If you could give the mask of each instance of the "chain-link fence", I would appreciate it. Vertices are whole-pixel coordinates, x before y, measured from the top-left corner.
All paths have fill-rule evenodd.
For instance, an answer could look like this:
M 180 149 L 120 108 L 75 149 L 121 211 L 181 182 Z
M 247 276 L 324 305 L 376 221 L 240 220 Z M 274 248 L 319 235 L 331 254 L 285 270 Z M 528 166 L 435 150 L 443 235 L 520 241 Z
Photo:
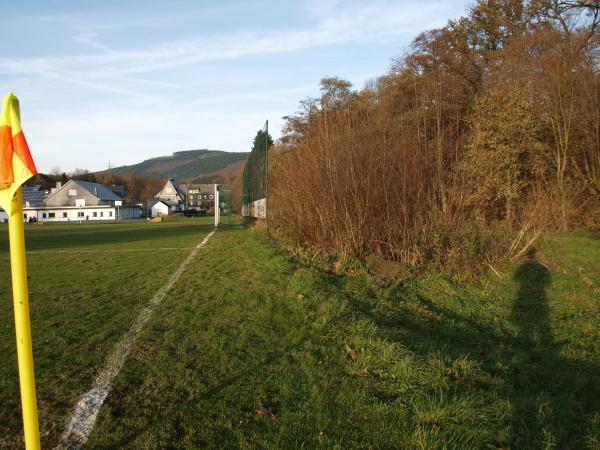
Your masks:
M 218 225 L 229 225 L 238 224 L 234 217 L 231 187 L 227 185 L 217 185 L 218 195 L 218 204 L 219 208 L 218 213 Z
M 242 204 L 242 216 L 265 219 L 267 215 L 268 183 L 268 150 L 273 142 L 268 132 L 268 121 L 266 121 L 264 127 L 258 131 L 254 139 L 252 150 L 244 168 L 242 192 L 243 197 Z

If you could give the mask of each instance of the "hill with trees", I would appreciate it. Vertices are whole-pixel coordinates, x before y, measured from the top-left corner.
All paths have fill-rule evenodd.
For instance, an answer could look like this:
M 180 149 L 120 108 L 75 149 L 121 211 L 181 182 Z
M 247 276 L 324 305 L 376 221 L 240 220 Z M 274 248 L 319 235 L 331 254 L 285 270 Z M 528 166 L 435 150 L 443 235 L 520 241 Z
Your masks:
M 112 168 L 111 171 L 116 175 L 122 175 L 129 173 L 136 175 L 153 175 L 164 179 L 172 177 L 180 181 L 197 182 L 224 182 L 231 179 L 231 174 L 238 171 L 248 157 L 248 153 L 242 152 L 228 152 L 217 150 L 200 149 L 202 150 L 190 150 L 174 152 L 171 156 L 165 156 L 148 159 L 136 164 Z
M 27 184 L 31 186 L 38 185 L 49 191 L 58 182 L 65 183 L 71 179 L 95 182 L 108 186 L 115 185 L 125 185 L 126 200 L 132 202 L 144 202 L 153 197 L 164 184 L 165 179 L 171 177 L 176 178 L 179 183 L 187 183 L 208 184 L 212 183 L 225 184 L 232 183 L 244 165 L 249 153 L 231 153 L 222 151 L 205 149 L 174 152 L 172 156 L 152 158 L 137 164 L 112 168 L 107 171 L 93 173 L 85 169 L 78 168 L 68 173 L 64 172 L 58 167 L 53 168 L 48 174 L 41 173 L 29 180 Z

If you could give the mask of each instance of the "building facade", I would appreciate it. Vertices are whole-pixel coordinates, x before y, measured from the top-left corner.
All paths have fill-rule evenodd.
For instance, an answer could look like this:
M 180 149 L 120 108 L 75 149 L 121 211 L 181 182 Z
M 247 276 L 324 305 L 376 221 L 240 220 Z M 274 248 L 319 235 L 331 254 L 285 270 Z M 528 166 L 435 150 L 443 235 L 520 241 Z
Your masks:
M 163 187 L 152 199 L 147 202 L 147 207 L 149 214 L 153 216 L 153 217 L 167 215 L 184 211 L 186 206 L 186 196 L 185 191 L 180 188 L 174 178 L 169 178 Z M 167 205 L 167 210 L 162 206 L 160 204 Z
M 124 199 L 124 192 L 121 187 L 115 186 L 115 190 L 97 183 L 75 180 L 69 180 L 64 186 L 59 182 L 50 192 L 42 190 L 40 186 L 29 187 L 23 186 L 23 219 L 28 222 L 39 221 L 58 222 L 81 221 L 106 221 L 124 219 L 133 219 L 141 217 L 142 213 L 141 205 L 126 203 Z M 0 219 L 7 219 L 6 213 L 2 211 Z
M 168 215 L 170 210 L 170 209 L 169 205 L 168 205 L 162 201 L 158 200 L 154 200 L 156 201 L 152 201 L 149 208 L 150 216 L 154 217 L 158 217 Z
M 186 186 L 187 200 L 187 210 L 193 210 L 206 213 L 214 209 L 215 197 L 215 184 L 199 184 L 195 185 L 190 185 Z
M 192 211 L 207 214 L 213 211 L 215 203 L 215 184 L 191 184 L 185 185 L 185 190 L 181 188 L 173 178 L 169 178 L 163 187 L 147 204 L 148 213 L 153 217 L 163 216 L 175 213 L 180 213 Z

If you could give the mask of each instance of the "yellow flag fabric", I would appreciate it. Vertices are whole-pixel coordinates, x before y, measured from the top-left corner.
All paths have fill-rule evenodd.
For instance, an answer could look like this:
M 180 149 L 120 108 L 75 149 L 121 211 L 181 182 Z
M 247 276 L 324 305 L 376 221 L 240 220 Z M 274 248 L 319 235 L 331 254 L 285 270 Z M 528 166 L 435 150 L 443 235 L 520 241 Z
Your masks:
M 11 216 L 11 201 L 16 190 L 31 177 L 38 174 L 20 124 L 20 112 L 18 98 L 10 92 L 4 96 L 2 108 L 0 115 L 0 206 Z

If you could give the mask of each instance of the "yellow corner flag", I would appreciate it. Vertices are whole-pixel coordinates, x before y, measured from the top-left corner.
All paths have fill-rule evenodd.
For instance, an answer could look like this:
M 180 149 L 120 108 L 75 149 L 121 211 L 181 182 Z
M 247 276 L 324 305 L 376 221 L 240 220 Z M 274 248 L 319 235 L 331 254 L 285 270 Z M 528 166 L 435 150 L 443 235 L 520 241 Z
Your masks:
M 30 178 L 36 175 L 37 171 L 20 125 L 20 114 L 18 100 L 11 92 L 4 97 L 0 119 L 0 205 L 9 215 L 9 235 L 16 341 L 26 450 L 40 449 L 32 347 L 26 265 L 21 185 Z

